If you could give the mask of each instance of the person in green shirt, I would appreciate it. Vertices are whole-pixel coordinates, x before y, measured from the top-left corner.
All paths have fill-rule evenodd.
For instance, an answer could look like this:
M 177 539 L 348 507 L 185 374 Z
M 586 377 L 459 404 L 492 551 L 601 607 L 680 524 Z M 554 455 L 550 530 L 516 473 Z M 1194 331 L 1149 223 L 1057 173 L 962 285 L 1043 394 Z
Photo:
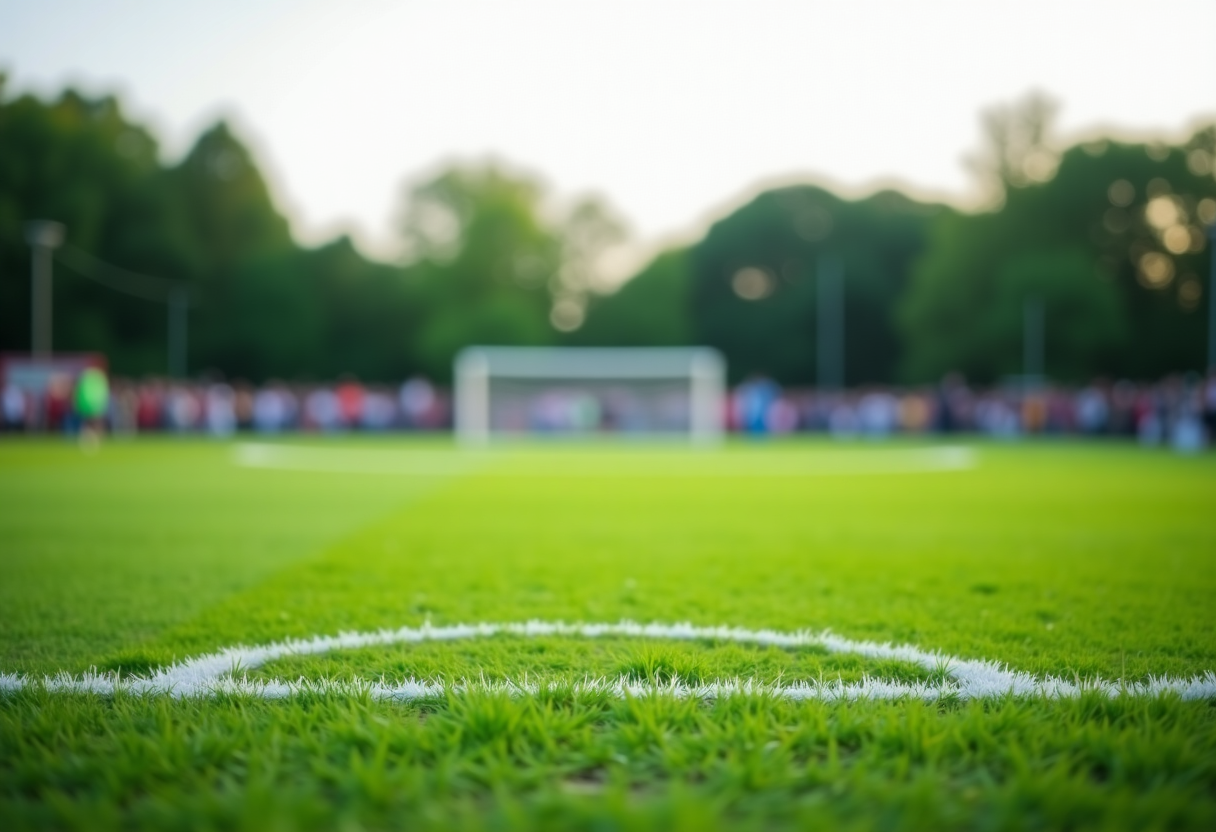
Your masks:
M 107 377 L 103 371 L 95 367 L 88 367 L 82 371 L 77 380 L 73 403 L 76 414 L 80 421 L 80 445 L 87 450 L 95 449 L 99 444 L 109 403 L 109 386 Z

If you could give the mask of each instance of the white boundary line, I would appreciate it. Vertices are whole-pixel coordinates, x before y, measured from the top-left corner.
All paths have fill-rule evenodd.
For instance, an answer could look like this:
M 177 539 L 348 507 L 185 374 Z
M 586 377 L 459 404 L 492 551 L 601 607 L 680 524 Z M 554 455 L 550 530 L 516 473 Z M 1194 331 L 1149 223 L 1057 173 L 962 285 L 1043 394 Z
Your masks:
M 484 460 L 484 456 L 444 450 L 392 450 L 363 447 L 339 448 L 267 443 L 240 443 L 234 446 L 232 460 L 234 465 L 247 468 L 328 473 L 378 474 L 404 476 L 448 476 L 464 474 L 473 470 Z
M 520 458 L 508 451 L 488 452 L 321 447 L 268 443 L 240 443 L 233 449 L 232 464 L 244 468 L 330 473 L 375 474 L 405 476 L 451 476 L 477 472 L 481 475 L 509 477 L 619 477 L 623 476 L 668 477 L 805 477 L 906 474 L 964 471 L 977 466 L 976 452 L 966 446 L 941 446 L 917 448 L 835 449 L 826 452 L 776 456 L 762 455 L 705 454 L 685 449 L 673 450 L 660 467 L 649 457 L 639 458 L 645 465 L 635 465 L 628 454 L 605 455 L 547 447 L 545 451 L 558 450 L 556 456 L 538 456 L 534 465 L 510 467 L 498 470 L 484 466 L 486 462 Z
M 758 630 L 663 623 L 574 623 L 531 621 L 524 623 L 487 623 L 413 627 L 286 640 L 258 646 L 234 646 L 168 666 L 146 677 L 118 678 L 116 674 L 88 673 L 75 677 L 65 673 L 40 678 L 0 673 L 0 693 L 40 688 L 57 693 L 167 695 L 178 698 L 235 695 L 276 699 L 311 693 L 369 696 L 376 699 L 407 701 L 438 699 L 452 693 L 492 691 L 524 696 L 546 690 L 572 690 L 616 696 L 668 695 L 706 699 L 736 695 L 764 695 L 795 700 L 988 699 L 1009 696 L 1024 698 L 1072 698 L 1091 691 L 1111 697 L 1175 694 L 1186 700 L 1216 700 L 1216 672 L 1187 678 L 1160 676 L 1145 682 L 1113 682 L 1098 678 L 1072 681 L 1052 676 L 1038 677 L 991 661 L 962 659 L 912 646 L 851 640 L 828 632 Z M 868 678 L 860 682 L 801 682 L 787 685 L 740 679 L 693 685 L 676 680 L 664 685 L 625 679 L 539 684 L 523 681 L 493 682 L 482 680 L 449 684 L 408 679 L 396 684 L 327 680 L 265 681 L 234 675 L 287 656 L 318 654 L 379 645 L 488 638 L 498 634 L 527 638 L 557 636 L 590 638 L 603 637 L 724 642 L 790 648 L 818 647 L 832 653 L 904 661 L 945 677 L 938 683 L 915 683 Z

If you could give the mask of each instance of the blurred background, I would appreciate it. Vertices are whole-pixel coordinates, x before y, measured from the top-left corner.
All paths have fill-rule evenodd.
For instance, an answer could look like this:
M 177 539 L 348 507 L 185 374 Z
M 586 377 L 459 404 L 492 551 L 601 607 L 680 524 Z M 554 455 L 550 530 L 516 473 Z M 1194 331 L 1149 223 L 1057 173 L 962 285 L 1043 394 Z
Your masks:
M 16 430 L 71 427 L 75 379 L 86 365 L 106 369 L 114 391 L 104 418 L 114 431 L 441 428 L 449 424 L 453 356 L 465 346 L 712 346 L 724 354 L 734 394 L 730 426 L 760 432 L 813 429 L 843 434 L 938 430 L 1117 432 L 1152 441 L 1200 442 L 1216 425 L 1216 331 L 1212 230 L 1216 225 L 1216 6 L 1209 2 L 959 2 L 547 3 L 217 2 L 190 8 L 139 2 L 95 3 L 0 3 L 0 345 L 4 354 L 4 426 Z

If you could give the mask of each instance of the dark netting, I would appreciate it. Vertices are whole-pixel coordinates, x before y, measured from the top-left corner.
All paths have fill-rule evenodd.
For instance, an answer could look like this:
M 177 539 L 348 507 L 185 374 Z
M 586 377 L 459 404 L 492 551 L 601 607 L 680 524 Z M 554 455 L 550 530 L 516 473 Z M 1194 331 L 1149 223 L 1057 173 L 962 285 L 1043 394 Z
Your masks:
M 687 378 L 657 379 L 520 379 L 491 377 L 489 381 L 489 428 L 494 433 L 688 433 L 691 427 L 690 384 Z

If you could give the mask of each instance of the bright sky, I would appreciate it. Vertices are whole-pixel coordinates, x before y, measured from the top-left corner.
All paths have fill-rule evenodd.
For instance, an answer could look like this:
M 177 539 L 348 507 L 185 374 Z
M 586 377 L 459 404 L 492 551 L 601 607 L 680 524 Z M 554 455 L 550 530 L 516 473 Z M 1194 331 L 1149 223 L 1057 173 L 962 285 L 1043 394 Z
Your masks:
M 170 158 L 183 152 L 198 131 L 221 115 L 252 145 L 300 239 L 314 243 L 346 230 L 371 254 L 390 256 L 402 189 L 450 160 L 495 156 L 543 176 L 558 196 L 599 193 L 629 222 L 640 248 L 691 235 L 767 183 L 815 180 L 856 194 L 892 182 L 918 193 L 966 203 L 977 195 L 962 158 L 980 145 L 979 111 L 1039 89 L 1061 101 L 1061 132 L 1069 139 L 1109 130 L 1138 135 L 1180 136 L 1200 120 L 1216 118 L 1216 3 L 1211 0 L 890 0 L 695 2 L 663 0 L 212 0 L 190 4 L 152 0 L 0 0 L 0 65 L 10 73 L 10 89 L 53 92 L 70 82 L 92 92 L 119 91 L 132 114 L 154 126 Z

